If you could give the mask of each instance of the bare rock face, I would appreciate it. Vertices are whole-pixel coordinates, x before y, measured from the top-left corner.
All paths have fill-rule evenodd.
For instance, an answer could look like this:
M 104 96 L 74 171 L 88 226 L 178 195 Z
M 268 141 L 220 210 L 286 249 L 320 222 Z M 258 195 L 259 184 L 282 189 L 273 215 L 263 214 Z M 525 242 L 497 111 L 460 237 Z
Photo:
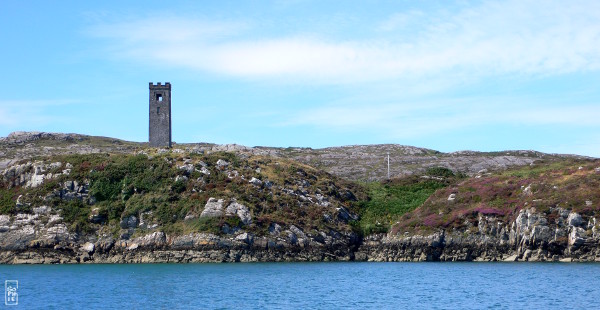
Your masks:
M 572 251 L 577 249 L 581 246 L 586 242 L 585 234 L 585 230 L 579 227 L 573 227 L 570 234 L 569 235 L 569 240 L 568 238 L 570 249 Z
M 117 139 L 89 136 L 70 133 L 25 132 L 14 132 L 5 137 L 0 138 L 0 170 L 8 167 L 24 159 L 29 159 L 41 156 L 48 156 L 66 154 L 85 154 L 105 152 L 118 153 L 133 153 L 136 147 L 140 143 L 122 141 Z
M 476 234 L 472 229 L 447 231 L 443 230 L 427 235 L 378 235 L 366 237 L 361 245 L 355 253 L 355 257 L 359 260 L 384 261 L 570 261 L 597 261 L 600 254 L 600 250 L 597 246 L 600 242 L 600 236 L 592 234 L 581 227 L 583 221 L 580 215 L 561 208 L 551 208 L 550 213 L 555 220 L 549 221 L 546 213 L 537 211 L 532 207 L 521 211 L 514 221 L 506 223 L 493 216 L 479 216 Z M 594 225 L 594 217 L 588 220 Z M 594 231 L 594 227 L 589 231 Z
M 95 223 L 98 224 L 107 221 L 107 217 L 103 214 L 100 213 L 100 209 L 98 208 L 92 208 L 89 216 L 88 219 L 91 223 Z
M 577 213 L 573 212 L 571 213 L 570 213 L 567 220 L 568 224 L 568 225 L 578 227 L 582 226 L 583 222 L 582 216 Z
M 0 138 L 0 142 L 3 142 L 13 144 L 20 144 L 35 141 L 42 139 L 56 140 L 71 141 L 77 139 L 78 135 L 72 134 L 56 133 L 38 132 L 34 131 L 34 132 L 17 131 L 11 133 L 5 138 Z
M 216 163 L 217 168 L 219 169 L 223 169 L 228 166 L 229 166 L 230 163 L 222 159 L 219 159 Z
M 95 248 L 95 246 L 94 244 L 90 242 L 86 242 L 81 248 L 82 251 L 86 253 L 90 253 L 94 252 Z
M 252 218 L 249 209 L 245 206 L 234 201 L 226 208 L 226 214 L 229 215 L 237 215 L 240 219 L 245 225 L 249 225 L 252 221 Z
M 26 249 L 29 245 L 35 238 L 35 229 L 33 225 L 22 225 L 24 226 L 15 227 L 6 232 L 1 234 L 0 243 L 0 249 L 7 250 L 21 250 Z
M 433 150 L 408 146 L 386 144 L 388 145 L 361 145 L 325 148 L 321 149 L 299 148 L 278 149 L 270 148 L 280 156 L 296 160 L 316 167 L 338 176 L 351 180 L 372 181 L 384 180 L 387 176 L 387 166 L 383 159 L 390 153 L 390 171 L 392 177 L 406 176 L 424 173 L 428 167 L 443 167 L 473 176 L 482 171 L 505 169 L 514 166 L 529 165 L 542 158 L 548 158 L 560 155 L 550 155 L 532 151 L 511 151 L 491 153 L 486 153 L 470 151 L 463 151 L 451 153 L 444 153 Z
M 167 241 L 165 233 L 160 231 L 157 231 L 135 239 L 132 242 L 132 244 L 137 244 L 141 247 L 147 248 L 151 248 L 153 249 L 162 247 L 167 244 L 166 243 Z
M 120 226 L 122 229 L 133 228 L 137 227 L 139 223 L 138 219 L 136 216 L 132 215 L 121 219 Z
M 262 181 L 254 177 L 253 176 L 249 182 L 250 183 L 256 186 L 262 186 Z
M 36 187 L 42 184 L 45 180 L 54 178 L 62 174 L 62 172 L 54 173 L 55 174 L 48 172 L 61 167 L 63 163 L 57 162 L 58 163 L 45 164 L 39 160 L 35 162 L 28 162 L 24 164 L 11 166 L 4 170 L 0 173 L 4 182 L 8 184 L 11 187 L 21 186 L 30 187 Z
M 66 225 L 57 220 L 58 215 L 53 214 L 49 215 L 42 213 L 26 214 L 20 213 L 12 217 L 7 215 L 0 215 L 0 251 L 19 251 L 40 248 L 51 248 L 60 243 L 67 243 L 72 242 L 76 239 L 75 235 L 69 233 Z M 47 207 L 44 211 L 50 213 L 51 209 Z
M 218 217 L 223 215 L 223 199 L 219 199 L 213 198 L 211 197 L 206 204 L 200 216 L 201 217 Z

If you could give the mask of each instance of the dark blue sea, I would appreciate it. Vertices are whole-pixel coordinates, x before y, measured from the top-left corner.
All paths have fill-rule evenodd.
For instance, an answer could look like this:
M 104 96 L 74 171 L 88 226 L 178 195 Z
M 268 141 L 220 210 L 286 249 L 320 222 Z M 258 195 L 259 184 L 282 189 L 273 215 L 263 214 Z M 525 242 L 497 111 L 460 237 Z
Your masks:
M 0 280 L 18 280 L 18 305 L 12 309 L 600 309 L 600 264 L 526 263 L 254 263 L 232 264 L 172 264 L 58 265 L 0 265 Z

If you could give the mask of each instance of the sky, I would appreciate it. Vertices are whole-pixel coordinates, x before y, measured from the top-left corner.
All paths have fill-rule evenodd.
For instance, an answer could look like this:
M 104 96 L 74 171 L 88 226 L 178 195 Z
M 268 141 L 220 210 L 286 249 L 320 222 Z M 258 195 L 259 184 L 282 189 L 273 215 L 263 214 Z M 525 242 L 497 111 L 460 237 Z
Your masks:
M 249 146 L 312 147 L 391 143 L 424 147 L 447 152 L 463 150 L 494 151 L 522 149 L 600 157 L 600 1 L 325 1 L 143 1 L 5 1 L 0 12 L 0 137 L 15 131 L 69 132 L 139 141 L 148 140 L 148 82 L 172 83 L 172 135 L 175 142 L 235 143 Z

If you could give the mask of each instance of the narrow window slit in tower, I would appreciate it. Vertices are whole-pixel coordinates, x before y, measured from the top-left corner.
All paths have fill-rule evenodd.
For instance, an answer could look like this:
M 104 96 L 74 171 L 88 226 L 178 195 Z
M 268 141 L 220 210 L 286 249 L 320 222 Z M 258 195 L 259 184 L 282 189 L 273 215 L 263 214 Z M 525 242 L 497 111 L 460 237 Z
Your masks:
M 163 100 L 163 98 L 162 94 L 156 94 L 156 100 L 160 102 L 164 101 Z
M 160 107 L 157 107 L 157 114 L 161 113 L 160 112 Z

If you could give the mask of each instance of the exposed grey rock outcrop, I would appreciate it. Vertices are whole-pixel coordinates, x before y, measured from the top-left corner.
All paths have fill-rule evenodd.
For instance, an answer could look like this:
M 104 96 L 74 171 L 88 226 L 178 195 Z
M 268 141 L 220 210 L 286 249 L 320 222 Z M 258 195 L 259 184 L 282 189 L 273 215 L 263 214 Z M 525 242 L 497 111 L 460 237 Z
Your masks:
M 589 232 L 597 231 L 597 227 L 587 225 L 588 230 L 571 224 L 578 224 L 569 220 L 577 217 L 566 210 L 557 208 L 552 211 L 560 216 L 553 222 L 548 221 L 547 215 L 531 208 L 521 211 L 514 221 L 506 224 L 494 216 L 480 216 L 476 226 L 465 231 L 448 231 L 442 230 L 426 235 L 372 235 L 361 239 L 357 236 L 333 231 L 308 233 L 291 224 L 286 230 L 274 222 L 269 229 L 269 236 L 256 236 L 248 232 L 241 231 L 231 235 L 218 236 L 210 233 L 194 233 L 182 235 L 168 235 L 159 230 L 129 240 L 125 239 L 116 240 L 109 236 L 80 236 L 69 233 L 67 227 L 58 221 L 51 224 L 46 216 L 42 218 L 27 214 L 19 214 L 13 217 L 0 216 L 0 227 L 9 227 L 0 233 L 0 263 L 72 263 L 217 262 L 352 260 L 373 261 L 600 261 L 600 235 Z M 227 207 L 231 211 L 244 209 L 234 203 Z M 592 218 L 587 221 L 595 225 Z
M 429 149 L 398 145 L 357 145 L 319 149 L 303 148 L 290 148 L 248 147 L 234 144 L 218 145 L 207 143 L 196 143 L 192 144 L 179 144 L 172 150 L 159 149 L 158 153 L 169 152 L 180 153 L 184 149 L 190 153 L 233 152 L 239 154 L 281 157 L 293 159 L 325 170 L 333 174 L 351 180 L 364 180 L 368 181 L 383 180 L 387 177 L 387 170 L 383 159 L 389 152 L 391 156 L 391 175 L 396 177 L 423 173 L 429 167 L 440 166 L 472 175 L 476 175 L 481 171 L 505 169 L 514 166 L 529 165 L 541 159 L 550 159 L 568 156 L 577 158 L 582 156 L 548 154 L 532 151 L 508 151 L 489 153 L 466 151 L 444 153 Z M 31 132 L 13 132 L 8 137 L 0 138 L 0 170 L 20 160 L 45 155 L 72 154 L 85 154 L 106 152 L 115 153 L 133 153 L 143 144 L 115 139 L 74 134 Z M 217 162 L 218 170 L 224 169 L 230 164 L 224 160 Z M 36 146 L 40 141 L 53 141 L 53 146 Z M 206 175 L 211 172 L 203 165 L 197 169 Z M 182 169 L 190 173 L 190 167 L 186 166 Z
M 251 223 L 252 219 L 249 209 L 245 206 L 234 201 L 226 208 L 226 214 L 229 215 L 236 215 L 239 217 L 243 224 L 248 225 Z
M 444 230 L 428 235 L 385 235 L 371 236 L 365 239 L 355 254 L 358 260 L 383 261 L 565 261 L 600 261 L 600 236 L 591 234 L 592 228 L 587 231 L 580 227 L 582 220 L 580 215 L 557 207 L 551 211 L 560 216 L 550 224 L 546 214 L 536 212 L 534 207 L 521 211 L 514 221 L 510 223 L 504 223 L 493 216 L 480 216 L 477 227 L 477 232 L 473 233 L 471 229 L 464 231 L 453 230 L 448 232 Z M 593 219 L 589 220 L 595 223 Z
M 120 226 L 120 227 L 124 229 L 129 228 L 136 228 L 139 222 L 137 217 L 133 215 L 130 216 L 126 217 L 121 219 Z
M 206 204 L 200 216 L 201 217 L 215 217 L 222 216 L 223 214 L 223 201 L 222 199 L 210 198 Z

